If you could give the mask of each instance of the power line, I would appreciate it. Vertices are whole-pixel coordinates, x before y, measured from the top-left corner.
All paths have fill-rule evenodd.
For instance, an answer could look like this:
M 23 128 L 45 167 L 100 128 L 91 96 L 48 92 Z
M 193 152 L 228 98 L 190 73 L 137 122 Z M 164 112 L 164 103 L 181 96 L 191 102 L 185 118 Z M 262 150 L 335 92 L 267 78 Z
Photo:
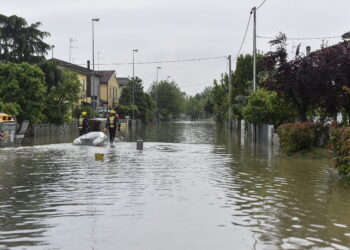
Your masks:
M 263 0 L 263 2 L 255 9 L 257 10 L 261 8 L 264 4 L 266 1 L 267 0 Z
M 248 30 L 250 25 L 252 14 L 252 13 L 251 11 L 249 17 L 248 21 L 244 35 L 244 37 L 243 37 L 241 45 L 237 54 L 235 58 L 236 59 L 238 58 L 240 54 L 243 47 L 244 42 L 245 42 Z
M 298 38 L 294 37 L 286 38 L 288 40 L 318 40 L 333 39 L 337 39 L 342 37 L 340 36 L 330 36 L 328 37 L 307 37 L 309 38 L 303 37 Z M 257 36 L 257 38 L 266 39 L 276 39 L 276 37 L 262 36 Z
M 215 57 L 205 57 L 201 58 L 183 59 L 170 60 L 158 61 L 154 61 L 136 62 L 134 64 L 135 64 L 142 65 L 153 64 L 157 64 L 176 63 L 190 62 L 199 61 L 208 61 L 220 59 L 225 59 L 228 57 L 226 56 L 217 56 Z M 133 63 L 131 62 L 119 62 L 121 63 L 115 62 L 117 63 L 112 63 L 98 64 L 103 66 L 118 65 L 118 66 L 125 65 L 132 65 Z M 82 65 L 86 65 L 84 64 L 79 64 Z

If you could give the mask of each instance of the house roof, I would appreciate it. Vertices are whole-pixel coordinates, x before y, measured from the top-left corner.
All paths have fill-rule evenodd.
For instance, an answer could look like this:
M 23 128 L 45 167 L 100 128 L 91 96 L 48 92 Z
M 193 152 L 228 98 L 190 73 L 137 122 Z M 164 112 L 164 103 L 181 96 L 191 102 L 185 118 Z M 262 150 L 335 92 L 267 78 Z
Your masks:
M 74 64 L 58 59 L 54 58 L 53 59 L 49 59 L 48 61 L 52 61 L 57 62 L 58 65 L 62 67 L 66 68 L 79 73 L 87 75 L 91 75 L 93 71 L 90 69 Z M 101 77 L 100 73 L 97 72 L 99 71 L 95 71 L 95 76 L 100 77 Z
M 106 70 L 102 71 L 96 71 L 101 75 L 100 79 L 100 83 L 108 83 L 112 76 L 114 75 L 115 71 L 113 70 Z
M 129 79 L 125 77 L 121 77 L 117 78 L 117 81 L 120 87 L 122 87 L 126 85 Z

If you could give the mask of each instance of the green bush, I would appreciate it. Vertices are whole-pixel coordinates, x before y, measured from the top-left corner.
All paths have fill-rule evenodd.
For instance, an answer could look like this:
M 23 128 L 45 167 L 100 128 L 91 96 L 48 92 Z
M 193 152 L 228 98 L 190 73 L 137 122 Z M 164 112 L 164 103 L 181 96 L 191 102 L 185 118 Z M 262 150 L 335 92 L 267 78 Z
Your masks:
M 350 173 L 350 127 L 339 127 L 335 124 L 333 124 L 330 129 L 330 134 L 329 147 L 333 152 L 335 156 L 335 165 L 340 175 L 349 175 Z
M 252 123 L 259 124 L 272 124 L 276 126 L 276 127 L 284 123 L 293 121 L 296 114 L 294 106 L 286 101 L 282 98 L 278 96 L 276 92 L 261 88 L 254 92 L 251 93 L 248 98 L 248 104 L 244 107 L 242 112 L 244 120 Z
M 98 112 L 93 110 L 90 106 L 86 106 L 82 105 L 80 106 L 78 106 L 74 108 L 73 113 L 73 117 L 78 118 L 79 118 L 82 112 L 87 112 L 87 113 L 89 117 L 89 118 L 98 117 Z
M 282 150 L 287 153 L 292 153 L 297 152 L 303 150 L 311 149 L 315 145 L 316 139 L 315 124 L 310 122 L 306 122 L 304 123 L 292 123 L 284 124 L 277 128 L 277 132 L 280 138 L 280 142 Z

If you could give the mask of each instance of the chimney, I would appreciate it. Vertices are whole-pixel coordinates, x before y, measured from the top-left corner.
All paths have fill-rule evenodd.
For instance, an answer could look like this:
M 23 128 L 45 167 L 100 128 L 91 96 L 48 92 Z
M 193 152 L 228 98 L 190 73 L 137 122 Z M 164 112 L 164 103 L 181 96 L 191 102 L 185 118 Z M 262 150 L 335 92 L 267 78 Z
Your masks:
M 87 67 L 90 71 L 90 60 L 87 60 Z
M 306 46 L 306 56 L 309 56 L 311 52 L 311 46 Z

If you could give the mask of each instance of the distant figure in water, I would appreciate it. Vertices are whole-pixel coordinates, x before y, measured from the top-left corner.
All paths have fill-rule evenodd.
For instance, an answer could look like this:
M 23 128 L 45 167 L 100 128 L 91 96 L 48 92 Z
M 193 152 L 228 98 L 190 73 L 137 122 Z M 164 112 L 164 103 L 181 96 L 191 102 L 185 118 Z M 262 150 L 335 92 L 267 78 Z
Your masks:
M 112 144 L 114 140 L 116 134 L 116 130 L 117 128 L 119 132 L 120 130 L 120 126 L 119 115 L 113 110 L 112 109 L 109 113 L 109 118 L 108 116 L 106 125 L 105 130 L 106 132 L 107 128 L 109 130 L 110 142 Z
M 196 121 L 196 118 L 194 114 L 192 114 L 191 117 L 191 121 L 194 122 Z

